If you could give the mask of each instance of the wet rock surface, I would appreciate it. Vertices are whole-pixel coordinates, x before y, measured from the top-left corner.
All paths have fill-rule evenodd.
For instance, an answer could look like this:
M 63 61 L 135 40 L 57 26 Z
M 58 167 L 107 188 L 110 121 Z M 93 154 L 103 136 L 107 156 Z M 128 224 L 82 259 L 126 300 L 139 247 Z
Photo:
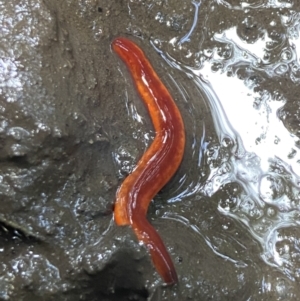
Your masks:
M 132 266 L 138 265 L 145 260 L 143 256 L 139 259 L 132 253 L 123 248 L 123 236 L 116 233 L 103 245 L 104 233 L 111 227 L 112 207 L 118 182 L 111 154 L 111 149 L 118 137 L 113 138 L 113 126 L 122 114 L 113 100 L 114 92 L 113 71 L 109 37 L 95 41 L 92 31 L 86 31 L 92 23 L 85 21 L 84 8 L 99 22 L 101 16 L 95 4 L 81 5 L 72 1 L 68 3 L 35 1 L 1 1 L 1 8 L 1 134 L 1 221 L 3 238 L 1 242 L 1 280 L 0 299 L 5 300 L 83 300 L 87 298 L 97 300 L 103 295 L 111 296 L 108 263 L 115 269 L 122 257 L 129 253 L 126 261 L 137 260 Z M 135 292 L 144 294 L 136 274 L 119 286 L 128 295 Z M 101 270 L 108 286 L 95 284 Z M 141 249 L 131 238 L 128 248 Z M 120 243 L 123 251 L 118 251 Z
M 294 285 L 294 280 L 263 262 L 260 256 L 261 246 L 251 235 L 244 225 L 217 210 L 218 206 L 233 206 L 244 190 L 237 182 L 228 183 L 212 196 L 205 195 L 197 185 L 207 180 L 211 170 L 228 160 L 231 146 L 220 145 L 205 99 L 205 95 L 192 86 L 188 78 L 166 64 L 157 53 L 161 51 L 173 56 L 179 63 L 192 68 L 211 58 L 212 49 L 217 49 L 220 59 L 213 62 L 213 67 L 219 69 L 229 64 L 232 50 L 229 45 L 212 39 L 213 34 L 237 24 L 237 35 L 247 43 L 256 42 L 266 30 L 273 39 L 264 59 L 270 64 L 274 63 L 276 55 L 286 55 L 290 46 L 283 37 L 288 29 L 297 31 L 296 18 L 300 7 L 286 5 L 279 9 L 262 1 L 247 1 L 248 12 L 239 1 L 203 1 L 199 10 L 199 20 L 189 45 L 182 43 L 180 47 L 171 47 L 169 42 L 174 36 L 179 41 L 191 29 L 197 4 L 187 1 L 170 1 L 34 0 L 10 1 L 0 0 L 1 45 L 0 50 L 0 187 L 1 202 L 0 219 L 0 300 L 153 300 L 297 300 L 300 292 Z M 144 49 L 159 74 L 166 83 L 182 112 L 187 131 L 187 145 L 184 160 L 177 174 L 155 199 L 149 210 L 149 219 L 162 237 L 174 261 L 180 279 L 179 286 L 165 287 L 153 267 L 147 250 L 138 243 L 130 228 L 115 227 L 112 217 L 114 199 L 117 188 L 150 143 L 154 135 L 147 113 L 136 92 L 125 68 L 111 51 L 110 42 L 119 35 L 130 37 Z M 241 65 L 234 73 L 260 90 L 267 90 L 278 98 L 285 97 L 288 101 L 278 114 L 290 132 L 299 137 L 298 114 L 292 114 L 299 109 L 297 70 L 288 63 L 294 82 L 285 74 L 280 75 L 280 85 L 258 66 L 251 68 Z M 281 234 L 284 242 L 300 235 L 296 227 Z M 207 148 L 202 152 L 200 141 L 204 135 Z M 192 192 L 179 198 L 184 191 Z M 280 22 L 280 18 L 287 20 L 287 24 Z

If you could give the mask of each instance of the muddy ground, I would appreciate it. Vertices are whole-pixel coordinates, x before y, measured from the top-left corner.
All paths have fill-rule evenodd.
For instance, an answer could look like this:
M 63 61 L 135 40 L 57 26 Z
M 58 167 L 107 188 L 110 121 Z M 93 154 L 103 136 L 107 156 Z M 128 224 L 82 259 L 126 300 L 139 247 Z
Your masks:
M 191 146 L 197 133 L 203 133 L 203 120 L 206 124 L 207 142 L 215 148 L 219 147 L 210 112 L 200 95 L 195 115 L 190 115 L 190 109 L 168 75 L 189 89 L 190 81 L 166 64 L 153 46 L 154 41 L 162 51 L 169 51 L 182 63 L 195 67 L 198 57 L 185 55 L 189 51 L 219 47 L 221 56 L 227 53 L 211 36 L 236 23 L 241 37 L 250 42 L 260 37 L 262 28 L 268 30 L 269 21 L 277 10 L 259 5 L 269 1 L 246 1 L 250 7 L 250 13 L 241 7 L 242 1 L 203 1 L 199 18 L 202 20 L 195 29 L 189 48 L 169 49 L 168 41 L 173 37 L 183 37 L 192 26 L 195 7 L 190 1 L 144 0 L 116 1 L 88 0 L 1 0 L 0 5 L 0 142 L 0 193 L 1 197 L 0 268 L 0 300 L 57 300 L 152 300 L 296 300 L 300 293 L 289 278 L 263 262 L 260 256 L 261 247 L 241 224 L 220 214 L 216 209 L 219 200 L 234 196 L 242 188 L 235 183 L 228 184 L 225 188 L 210 198 L 200 193 L 173 203 L 167 201 L 187 188 L 179 181 L 184 177 L 199 183 L 209 175 L 208 158 L 202 160 L 202 172 L 200 178 Z M 179 284 L 173 287 L 165 287 L 160 277 L 156 272 L 146 249 L 138 243 L 130 228 L 113 225 L 112 212 L 116 190 L 150 143 L 154 135 L 151 122 L 122 63 L 111 50 L 111 42 L 117 36 L 125 36 L 135 41 L 146 52 L 157 71 L 170 90 L 181 111 L 186 125 L 187 143 L 184 160 L 176 175 L 155 199 L 149 210 L 149 218 L 162 237 L 174 261 L 179 277 Z M 283 108 L 281 112 L 290 131 L 298 133 L 298 120 L 288 112 L 298 108 L 298 103 L 294 103 L 292 108 Z M 296 91 L 293 84 L 287 79 L 280 92 L 295 99 Z M 275 91 L 278 82 L 268 79 L 259 86 Z M 186 220 L 180 221 L 166 217 L 180 213 Z M 272 283 L 272 289 L 266 293 L 263 282 Z M 281 14 L 289 14 L 289 9 L 282 9 Z M 248 13 L 248 25 L 242 22 Z M 280 35 L 280 25 L 273 34 Z M 277 55 L 275 47 L 269 55 Z M 224 148 L 219 156 L 227 156 Z M 267 79 L 266 75 L 260 74 L 260 78 Z M 217 155 L 214 164 L 219 164 Z

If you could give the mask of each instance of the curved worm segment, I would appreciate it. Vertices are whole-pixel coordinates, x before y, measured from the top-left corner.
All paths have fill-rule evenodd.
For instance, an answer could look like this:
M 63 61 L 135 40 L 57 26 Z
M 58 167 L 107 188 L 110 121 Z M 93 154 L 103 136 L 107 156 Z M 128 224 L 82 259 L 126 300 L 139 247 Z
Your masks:
M 114 213 L 114 218 L 117 225 L 130 225 L 134 231 L 138 239 L 144 243 L 150 252 L 154 264 L 158 272 L 167 284 L 173 284 L 178 282 L 177 274 L 170 256 L 157 232 L 147 220 L 146 216 L 149 204 L 154 197 L 170 179 L 174 174 L 178 168 L 182 160 L 185 144 L 185 133 L 183 121 L 180 113 L 171 95 L 165 86 L 161 81 L 143 52 L 135 43 L 125 38 L 118 38 L 113 41 L 112 46 L 113 49 L 125 63 L 132 77 L 137 90 L 147 109 L 151 118 L 156 134 L 155 138 L 150 146 L 139 160 L 135 169 L 123 182 L 117 192 Z

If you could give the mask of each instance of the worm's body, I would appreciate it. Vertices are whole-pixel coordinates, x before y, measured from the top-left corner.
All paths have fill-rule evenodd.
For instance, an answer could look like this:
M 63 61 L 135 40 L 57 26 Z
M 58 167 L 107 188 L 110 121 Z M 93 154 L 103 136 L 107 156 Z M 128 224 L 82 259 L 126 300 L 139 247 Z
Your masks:
M 114 211 L 114 218 L 117 225 L 130 225 L 134 231 L 138 239 L 144 243 L 150 252 L 153 262 L 157 270 L 167 284 L 173 284 L 178 281 L 177 276 L 172 260 L 159 235 L 146 218 L 147 211 L 149 204 L 154 197 L 170 179 L 174 174 L 178 168 L 182 160 L 185 146 L 185 133 L 183 121 L 180 113 L 172 97 L 165 86 L 160 80 L 143 52 L 136 44 L 129 40 L 124 38 L 118 38 L 113 41 L 112 46 L 113 50 L 120 56 L 127 66 L 133 79 L 138 92 L 146 106 L 150 115 L 156 134 L 154 140 L 138 162 L 136 167 L 132 173 L 124 180 L 117 193 Z

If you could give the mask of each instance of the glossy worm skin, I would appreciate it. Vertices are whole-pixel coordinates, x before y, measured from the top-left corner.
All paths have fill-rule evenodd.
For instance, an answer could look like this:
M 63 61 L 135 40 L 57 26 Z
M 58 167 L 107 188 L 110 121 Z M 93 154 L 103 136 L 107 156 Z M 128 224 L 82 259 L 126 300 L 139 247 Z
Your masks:
M 134 170 L 123 182 L 117 192 L 114 210 L 114 218 L 117 225 L 130 225 L 134 231 L 139 241 L 143 242 L 150 252 L 154 264 L 158 272 L 164 280 L 166 284 L 175 284 L 178 280 L 177 275 L 171 258 L 159 235 L 146 218 L 148 208 L 149 204 L 153 198 L 171 178 L 178 168 L 182 160 L 185 146 L 185 133 L 183 121 L 180 113 L 172 97 L 152 67 L 142 50 L 133 42 L 125 38 L 118 38 L 113 41 L 112 46 L 113 49 L 125 63 L 133 79 L 137 90 L 148 110 L 156 133 L 152 143 L 138 162 Z

